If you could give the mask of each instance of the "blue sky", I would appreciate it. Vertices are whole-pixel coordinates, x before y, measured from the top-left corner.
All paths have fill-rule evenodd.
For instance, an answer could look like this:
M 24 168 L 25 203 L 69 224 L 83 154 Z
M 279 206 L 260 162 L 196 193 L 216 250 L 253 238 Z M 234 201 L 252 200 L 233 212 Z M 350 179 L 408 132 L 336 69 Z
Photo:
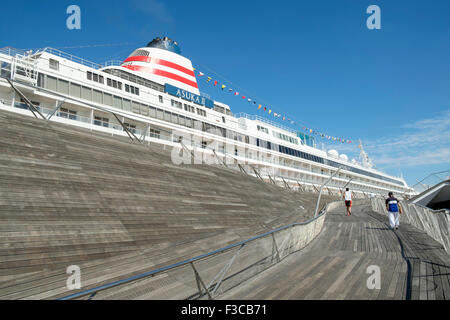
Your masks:
M 167 35 L 180 43 L 182 53 L 193 61 L 194 66 L 216 79 L 277 111 L 289 114 L 301 124 L 333 136 L 356 140 L 361 138 L 377 168 L 394 175 L 402 174 L 410 185 L 431 172 L 450 169 L 450 0 L 386 1 L 377 0 L 253 1 L 164 1 L 160 0 L 58 1 L 45 1 L 2 2 L 2 18 L 0 22 L 0 47 L 33 48 L 52 46 L 99 63 L 112 59 L 124 59 L 134 48 L 145 45 L 155 37 Z M 244 101 L 204 83 L 200 82 L 200 89 L 218 100 L 229 104 L 234 112 L 244 112 L 270 117 Z M 82 17 L 81 30 L 67 30 L 66 25 L 66 8 L 72 4 L 80 5 Z M 370 30 L 366 27 L 367 7 L 374 4 L 381 8 L 381 30 Z M 346 153 L 352 158 L 358 155 L 357 145 L 326 144 L 326 148 L 333 148 Z M 76 46 L 109 45 L 96 47 L 72 48 Z

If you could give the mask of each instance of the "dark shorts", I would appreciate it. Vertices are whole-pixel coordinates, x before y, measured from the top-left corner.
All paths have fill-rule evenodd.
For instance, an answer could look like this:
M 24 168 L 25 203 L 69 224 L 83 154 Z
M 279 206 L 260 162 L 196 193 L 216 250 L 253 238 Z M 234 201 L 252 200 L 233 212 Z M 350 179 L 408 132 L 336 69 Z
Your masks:
M 352 201 L 345 201 L 345 205 L 348 207 L 352 207 Z

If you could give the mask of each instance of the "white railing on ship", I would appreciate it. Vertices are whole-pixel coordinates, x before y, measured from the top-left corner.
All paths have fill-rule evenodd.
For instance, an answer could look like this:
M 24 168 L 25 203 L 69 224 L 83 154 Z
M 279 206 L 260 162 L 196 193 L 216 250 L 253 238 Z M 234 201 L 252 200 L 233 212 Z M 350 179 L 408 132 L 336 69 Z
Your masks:
M 43 52 L 47 52 L 51 54 L 55 55 L 68 60 L 96 69 L 99 69 L 103 67 L 101 64 L 95 63 L 73 55 L 53 48 L 46 48 L 41 51 Z
M 9 47 L 3 47 L 5 48 L 0 48 L 0 53 L 10 56 L 15 56 L 19 54 L 21 55 L 25 55 L 30 52 L 28 52 L 24 50 L 17 49 Z
M 278 123 L 262 117 L 255 115 L 251 115 L 241 112 L 242 113 L 238 113 L 234 116 L 237 118 L 245 118 L 250 120 L 254 120 L 266 123 L 273 126 L 287 131 L 291 133 L 296 134 L 297 132 L 293 129 L 282 125 Z
M 123 63 L 123 61 L 117 60 L 108 60 L 110 61 L 106 61 L 103 65 L 103 67 L 116 66 L 121 66 Z
M 46 52 L 54 55 L 83 65 L 91 68 L 98 69 L 108 66 L 114 66 L 121 65 L 123 62 L 116 60 L 112 60 L 108 61 L 103 64 L 96 63 L 56 49 L 49 47 L 41 49 L 31 50 L 28 51 L 24 50 L 7 47 L 3 48 L 0 48 L 0 53 L 10 56 L 14 57 L 18 55 L 25 56 L 35 55 L 41 53 Z

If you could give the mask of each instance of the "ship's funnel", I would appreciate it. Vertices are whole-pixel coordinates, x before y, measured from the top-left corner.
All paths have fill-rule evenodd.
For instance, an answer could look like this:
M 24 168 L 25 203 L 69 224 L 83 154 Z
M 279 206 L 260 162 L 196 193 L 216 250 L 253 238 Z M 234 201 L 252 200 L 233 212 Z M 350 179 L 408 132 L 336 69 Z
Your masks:
M 122 67 L 134 71 L 140 76 L 163 85 L 167 83 L 174 86 L 198 95 L 200 94 L 192 64 L 190 60 L 182 56 L 179 45 L 174 41 L 166 37 L 164 38 L 156 38 L 150 42 L 147 46 L 136 50 L 123 62 Z

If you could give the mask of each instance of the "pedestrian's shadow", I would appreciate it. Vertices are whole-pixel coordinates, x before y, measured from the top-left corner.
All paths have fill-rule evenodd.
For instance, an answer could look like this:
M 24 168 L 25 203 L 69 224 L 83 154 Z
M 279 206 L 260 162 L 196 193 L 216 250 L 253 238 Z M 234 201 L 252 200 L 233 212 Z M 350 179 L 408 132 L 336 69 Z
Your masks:
M 366 229 L 377 230 L 385 230 L 389 231 L 392 229 L 388 228 L 380 228 L 370 227 L 366 227 Z

